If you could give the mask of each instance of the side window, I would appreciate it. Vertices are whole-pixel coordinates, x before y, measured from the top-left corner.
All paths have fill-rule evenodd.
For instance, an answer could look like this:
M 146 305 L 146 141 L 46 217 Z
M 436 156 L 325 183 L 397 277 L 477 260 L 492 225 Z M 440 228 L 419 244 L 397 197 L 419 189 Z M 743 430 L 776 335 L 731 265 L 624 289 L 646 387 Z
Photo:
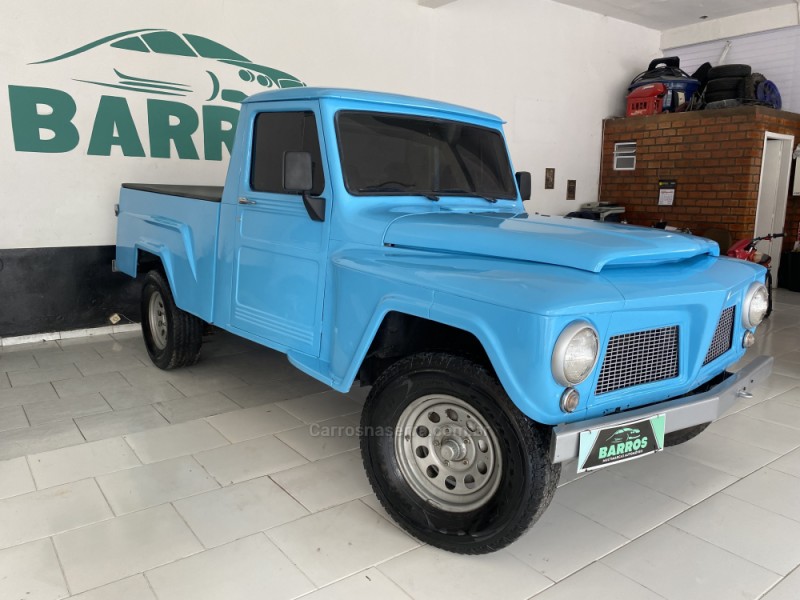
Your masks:
M 255 191 L 283 193 L 283 156 L 286 151 L 303 151 L 311 153 L 313 168 L 313 182 L 312 195 L 318 195 L 322 193 L 325 184 L 316 121 L 313 111 L 301 112 L 262 113 L 256 116 L 254 127 L 252 161 L 250 179 L 251 188 Z
M 141 35 L 147 44 L 155 53 L 185 56 L 196 56 L 194 52 L 185 41 L 180 38 L 177 34 L 167 31 L 151 32 Z
M 111 44 L 111 47 L 147 53 L 150 51 L 140 37 L 136 36 L 121 39 L 118 41 Z

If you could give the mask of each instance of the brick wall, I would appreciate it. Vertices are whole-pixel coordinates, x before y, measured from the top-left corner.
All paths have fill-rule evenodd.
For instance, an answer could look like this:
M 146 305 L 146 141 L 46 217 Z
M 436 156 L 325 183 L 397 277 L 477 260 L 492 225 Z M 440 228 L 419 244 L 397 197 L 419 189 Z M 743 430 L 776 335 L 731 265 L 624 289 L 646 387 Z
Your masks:
M 604 124 L 603 151 L 599 197 L 601 201 L 621 204 L 626 207 L 626 217 L 630 223 L 649 226 L 661 219 L 676 227 L 686 227 L 699 235 L 712 226 L 730 229 L 734 240 L 751 236 L 754 230 L 765 132 L 795 135 L 795 147 L 800 140 L 800 115 L 761 107 L 738 107 L 730 109 L 691 112 L 606 120 Z M 631 171 L 613 171 L 614 143 L 631 141 L 637 142 L 636 170 Z M 790 248 L 794 241 L 800 215 L 800 199 L 789 196 L 785 232 L 791 235 L 786 239 L 784 249 Z M 658 206 L 658 180 L 674 180 L 678 181 L 674 206 Z

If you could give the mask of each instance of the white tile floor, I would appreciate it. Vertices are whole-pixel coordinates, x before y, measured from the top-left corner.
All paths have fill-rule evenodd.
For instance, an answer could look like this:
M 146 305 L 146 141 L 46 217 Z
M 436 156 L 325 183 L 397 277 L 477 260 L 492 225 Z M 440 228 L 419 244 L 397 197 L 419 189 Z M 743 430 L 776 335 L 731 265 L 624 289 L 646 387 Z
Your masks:
M 532 530 L 510 548 L 489 556 L 461 557 L 423 546 L 396 527 L 379 507 L 363 473 L 355 437 L 316 437 L 310 434 L 311 423 L 346 428 L 356 423 L 365 390 L 340 395 L 293 369 L 278 354 L 221 333 L 204 346 L 202 363 L 184 371 L 164 372 L 151 366 L 138 334 L 118 334 L 9 347 L 0 350 L 0 598 L 108 600 L 367 599 L 489 598 L 508 599 L 735 599 L 798 600 L 800 592 L 800 295 L 779 289 L 776 312 L 759 331 L 757 346 L 748 354 L 774 353 L 777 367 L 768 384 L 696 440 L 654 456 L 579 477 L 568 464 L 552 505 Z

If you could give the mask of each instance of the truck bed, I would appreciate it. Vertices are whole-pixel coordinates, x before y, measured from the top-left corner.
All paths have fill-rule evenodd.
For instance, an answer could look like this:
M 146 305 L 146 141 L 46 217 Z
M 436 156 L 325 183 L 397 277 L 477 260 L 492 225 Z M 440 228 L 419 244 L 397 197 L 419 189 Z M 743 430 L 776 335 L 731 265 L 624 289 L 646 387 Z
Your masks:
M 179 197 L 215 202 L 221 202 L 223 190 L 223 186 L 172 185 L 160 184 L 138 183 L 122 183 L 123 188 Z
M 163 265 L 178 307 L 209 322 L 213 319 L 213 289 L 216 264 L 217 234 L 221 204 L 222 188 L 209 186 L 142 184 L 126 183 L 120 191 L 116 262 L 117 270 L 135 277 L 139 272 L 140 253 L 145 252 L 159 258 Z

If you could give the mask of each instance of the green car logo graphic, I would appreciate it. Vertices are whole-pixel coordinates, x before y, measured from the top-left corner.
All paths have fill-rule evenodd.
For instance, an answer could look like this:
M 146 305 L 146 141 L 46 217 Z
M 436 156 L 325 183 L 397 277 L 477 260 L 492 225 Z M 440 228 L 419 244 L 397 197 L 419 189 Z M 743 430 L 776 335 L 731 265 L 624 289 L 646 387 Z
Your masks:
M 610 436 L 606 439 L 606 443 L 611 443 L 611 444 L 635 440 L 639 438 L 641 434 L 640 429 L 626 427 L 617 430 Z
M 84 83 L 159 96 L 185 96 L 200 94 L 205 102 L 219 100 L 238 104 L 248 96 L 266 89 L 300 87 L 305 85 L 301 80 L 285 72 L 258 64 L 225 46 L 208 38 L 188 33 L 180 34 L 163 29 L 139 29 L 113 34 L 54 57 L 32 63 L 39 65 L 69 60 L 74 66 L 73 79 Z M 112 68 L 112 72 L 103 77 L 97 77 L 97 58 L 89 64 L 81 58 L 91 49 L 93 55 L 106 52 L 108 62 L 125 61 L 125 69 Z M 176 81 L 166 80 L 162 73 L 177 73 Z M 194 65 L 187 59 L 195 59 Z

